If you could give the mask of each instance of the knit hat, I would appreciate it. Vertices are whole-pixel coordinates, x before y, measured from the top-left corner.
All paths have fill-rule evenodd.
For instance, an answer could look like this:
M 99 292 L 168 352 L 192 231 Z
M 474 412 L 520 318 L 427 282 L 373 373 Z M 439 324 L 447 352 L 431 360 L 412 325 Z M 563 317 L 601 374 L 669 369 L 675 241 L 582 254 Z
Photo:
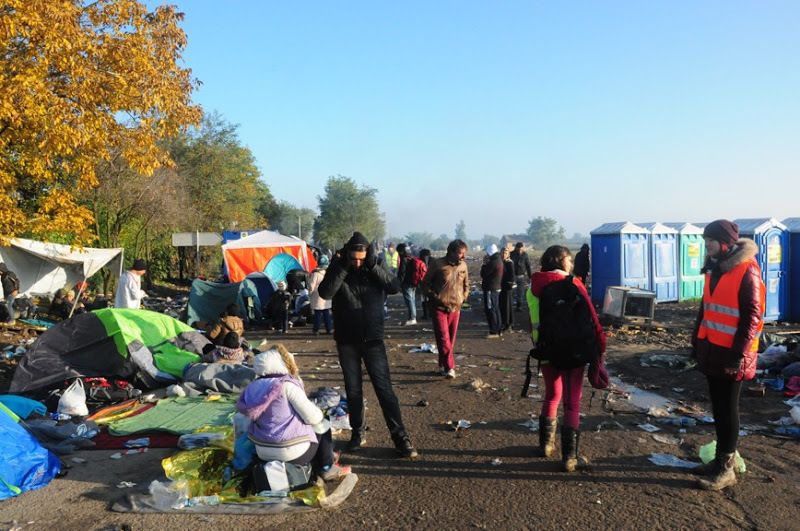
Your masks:
M 137 271 L 146 271 L 147 269 L 147 262 L 142 259 L 138 258 L 136 259 L 135 259 L 131 268 L 132 270 Z
M 322 269 L 326 268 L 329 266 L 330 260 L 327 255 L 321 255 L 318 261 L 318 267 Z
M 487 246 L 486 246 L 485 250 L 487 255 L 491 256 L 497 253 L 498 252 L 498 248 L 496 244 L 491 244 Z
M 356 247 L 368 247 L 370 244 L 369 240 L 360 232 L 356 231 L 348 241 L 346 245 L 349 249 Z
M 703 231 L 703 237 L 710 238 L 724 244 L 733 245 L 739 238 L 739 231 L 738 226 L 736 223 L 723 219 L 716 220 L 708 224 Z

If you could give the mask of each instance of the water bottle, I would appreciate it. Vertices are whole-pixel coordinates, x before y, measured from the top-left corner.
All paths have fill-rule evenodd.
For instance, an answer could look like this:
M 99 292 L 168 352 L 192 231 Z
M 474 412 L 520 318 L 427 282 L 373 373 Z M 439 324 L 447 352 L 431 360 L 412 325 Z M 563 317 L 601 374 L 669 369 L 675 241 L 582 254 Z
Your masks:
M 63 421 L 70 420 L 71 416 L 67 414 L 55 412 L 50 414 L 50 418 L 57 421 Z

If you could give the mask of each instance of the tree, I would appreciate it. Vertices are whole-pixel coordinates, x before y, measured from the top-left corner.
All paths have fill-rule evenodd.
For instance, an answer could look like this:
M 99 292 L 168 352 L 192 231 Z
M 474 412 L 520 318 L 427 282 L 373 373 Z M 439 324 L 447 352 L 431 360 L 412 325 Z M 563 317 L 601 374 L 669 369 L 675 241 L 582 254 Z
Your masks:
M 426 232 L 412 232 L 405 235 L 403 241 L 407 243 L 412 243 L 419 248 L 424 248 L 429 247 L 434 238 L 433 234 Z
M 437 238 L 430 242 L 430 249 L 434 251 L 439 251 L 446 250 L 448 245 L 450 241 L 449 237 L 443 233 Z
M 0 240 L 27 233 L 36 237 L 59 235 L 78 244 L 92 241 L 92 213 L 75 199 L 98 185 L 97 161 L 110 161 L 119 153 L 133 171 L 147 176 L 170 161 L 167 152 L 159 146 L 158 140 L 174 135 L 200 118 L 200 107 L 191 104 L 191 93 L 196 84 L 189 69 L 178 66 L 187 39 L 178 24 L 182 17 L 172 6 L 159 6 L 151 12 L 138 0 L 108 0 L 89 2 L 78 0 L 6 0 L 0 10 L 0 200 Z
M 481 246 L 485 248 L 487 246 L 493 244 L 497 244 L 499 243 L 499 239 L 498 237 L 493 235 L 485 234 L 480 242 Z
M 354 231 L 360 231 L 370 240 L 381 239 L 385 232 L 385 222 L 376 198 L 377 190 L 366 186 L 359 186 L 349 177 L 339 175 L 328 177 L 323 196 L 318 196 L 319 206 L 319 215 L 314 224 L 315 240 L 324 247 L 333 249 L 337 248 L 347 241 Z
M 455 230 L 455 234 L 454 232 L 455 239 L 459 239 L 465 242 L 468 240 L 465 228 L 465 223 L 463 219 L 456 224 Z
M 275 210 L 269 224 L 270 228 L 287 235 L 294 235 L 310 242 L 313 232 L 313 227 L 316 216 L 316 212 L 309 208 L 305 208 L 297 207 L 286 201 L 281 201 Z
M 530 220 L 528 228 L 526 232 L 534 246 L 540 248 L 544 248 L 548 246 L 565 240 L 565 230 L 553 218 L 539 216 Z

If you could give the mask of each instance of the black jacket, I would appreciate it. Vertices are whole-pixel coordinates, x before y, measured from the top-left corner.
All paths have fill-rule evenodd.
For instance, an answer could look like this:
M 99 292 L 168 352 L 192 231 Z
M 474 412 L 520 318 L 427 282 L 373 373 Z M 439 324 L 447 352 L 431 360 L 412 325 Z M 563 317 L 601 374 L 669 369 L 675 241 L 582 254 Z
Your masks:
M 11 271 L 7 271 L 9 272 L 2 273 L 2 286 L 4 295 L 6 296 L 10 295 L 14 291 L 18 291 L 20 286 L 19 280 L 15 273 Z
M 400 281 L 381 266 L 376 264 L 369 269 L 364 265 L 360 269 L 351 271 L 338 259 L 334 258 L 317 290 L 321 298 L 332 300 L 332 310 L 335 324 L 334 338 L 337 343 L 351 344 L 384 339 L 384 317 L 383 310 L 385 294 L 394 294 L 400 291 Z
M 514 265 L 514 274 L 517 276 L 524 276 L 529 280 L 532 274 L 530 260 L 528 254 L 524 251 L 520 252 L 515 250 L 510 253 L 510 257 Z
M 504 269 L 503 261 L 499 252 L 491 256 L 487 262 L 483 264 L 481 268 L 482 288 L 483 291 L 500 291 L 502 278 Z
M 516 286 L 515 282 L 516 280 L 514 263 L 510 260 L 508 260 L 503 262 L 504 269 L 502 277 L 501 290 L 504 291 L 508 291 L 512 290 Z
M 400 287 L 405 288 L 414 287 L 413 281 L 416 271 L 416 261 L 410 256 L 400 256 L 398 262 L 397 276 L 400 282 Z
M 573 273 L 574 275 L 582 278 L 587 276 L 590 270 L 590 260 L 589 251 L 581 250 L 575 255 Z

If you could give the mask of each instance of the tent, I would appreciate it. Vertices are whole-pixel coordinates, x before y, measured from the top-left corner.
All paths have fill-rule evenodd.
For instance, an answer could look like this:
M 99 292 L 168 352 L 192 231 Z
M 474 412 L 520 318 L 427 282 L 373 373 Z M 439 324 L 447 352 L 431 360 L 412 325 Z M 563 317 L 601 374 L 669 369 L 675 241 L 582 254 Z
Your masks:
M 77 315 L 56 325 L 42 334 L 31 346 L 21 359 L 13 377 L 10 388 L 11 393 L 31 392 L 62 384 L 67 378 L 99 376 L 125 378 L 138 377 L 147 387 L 157 387 L 175 382 L 189 363 L 200 361 L 203 347 L 209 343 L 205 336 L 180 321 L 161 313 L 143 310 L 109 308 Z
M 285 282 L 287 278 L 287 273 L 294 270 L 303 270 L 302 266 L 293 256 L 283 253 L 276 255 L 270 260 L 265 269 L 264 272 L 272 281 L 276 283 L 281 281 Z
M 187 309 L 187 322 L 191 324 L 197 322 L 212 322 L 219 318 L 220 314 L 231 304 L 237 304 L 240 310 L 239 315 L 247 322 L 251 320 L 262 320 L 261 307 L 276 289 L 274 282 L 265 273 L 252 273 L 240 282 L 230 283 L 218 283 L 196 279 L 192 282 Z
M 47 485 L 60 471 L 60 462 L 58 457 L 40 445 L 36 438 L 27 431 L 20 423 L 20 418 L 4 405 L 0 403 L 0 500 L 16 496 L 24 492 L 41 488 Z
M 77 249 L 66 245 L 16 238 L 11 240 L 9 247 L 0 247 L 0 260 L 20 278 L 20 295 L 51 295 L 57 290 L 66 286 L 71 286 L 92 276 L 105 266 L 111 267 L 116 275 L 121 274 L 123 262 L 123 248 L 105 249 L 89 248 Z
M 287 254 L 295 258 L 304 270 L 309 271 L 316 267 L 316 260 L 305 241 L 293 236 L 286 236 L 274 231 L 263 230 L 240 239 L 228 242 L 222 246 L 225 267 L 231 282 L 239 282 L 251 273 L 264 271 L 273 257 L 280 254 Z

